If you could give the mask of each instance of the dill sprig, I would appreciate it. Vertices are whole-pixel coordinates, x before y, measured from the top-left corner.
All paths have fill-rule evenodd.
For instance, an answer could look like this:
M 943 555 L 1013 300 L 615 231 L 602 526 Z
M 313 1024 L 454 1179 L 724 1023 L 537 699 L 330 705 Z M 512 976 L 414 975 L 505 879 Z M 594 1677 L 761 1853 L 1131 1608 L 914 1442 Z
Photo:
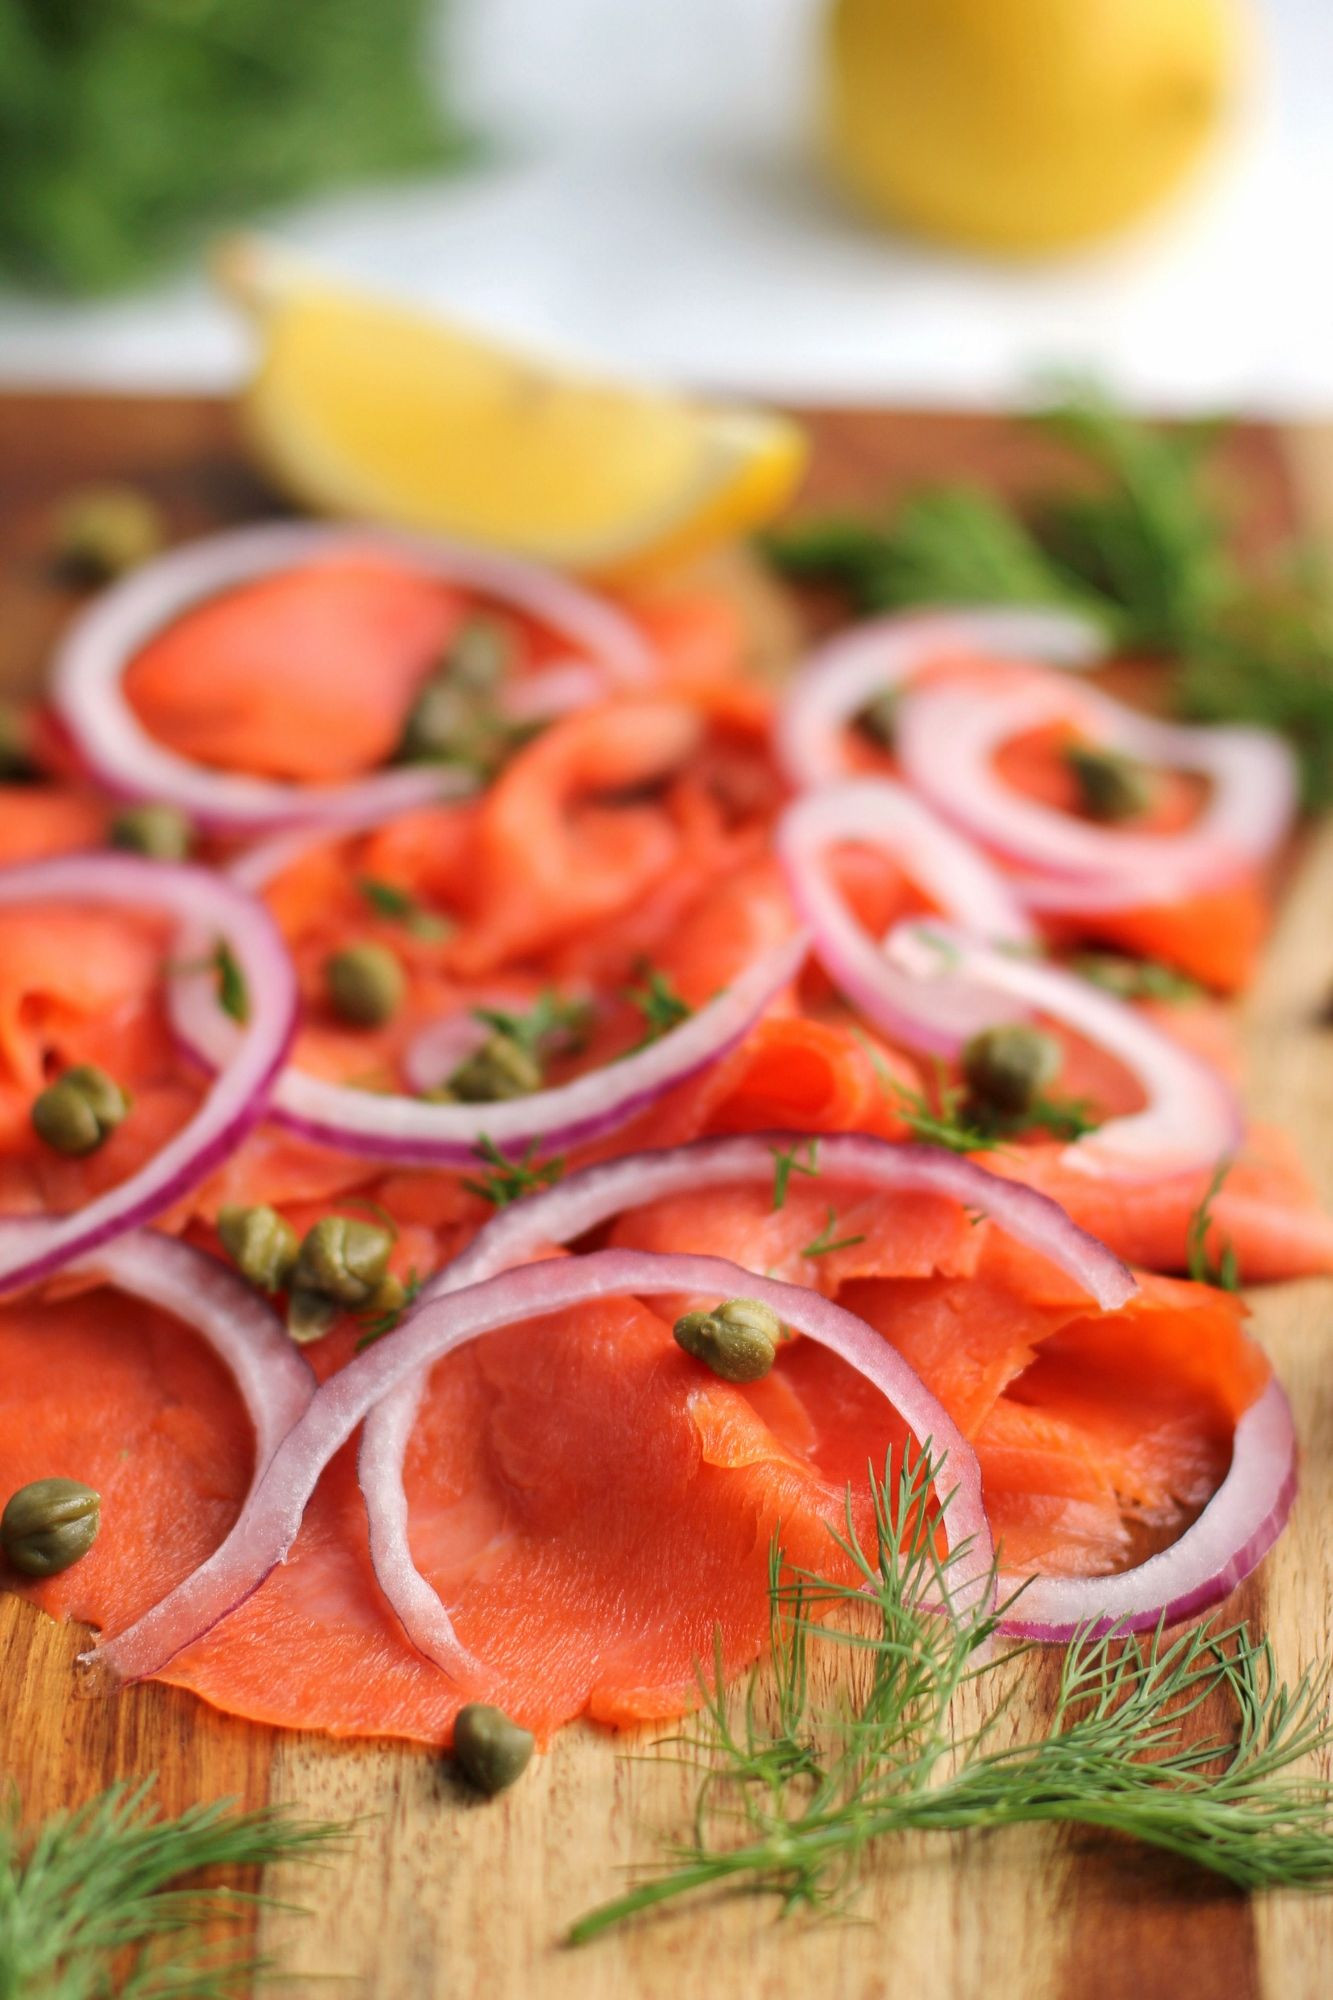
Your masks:
M 1092 984 L 1124 1000 L 1150 1000 L 1182 1005 L 1197 1002 L 1204 997 L 1204 988 L 1189 976 L 1162 962 L 1151 959 L 1138 960 L 1109 952 L 1084 952 L 1071 961 L 1070 969 Z
M 676 990 L 668 975 L 646 963 L 640 970 L 640 983 L 624 988 L 624 997 L 640 1012 L 644 1022 L 644 1035 L 629 1053 L 635 1053 L 653 1043 L 691 1017 L 694 1010 Z
M 1242 1282 L 1237 1254 L 1231 1239 L 1219 1235 L 1213 1212 L 1216 1200 L 1234 1163 L 1230 1157 L 1220 1161 L 1198 1206 L 1192 1215 L 1187 1230 L 1187 1271 L 1191 1279 L 1234 1293 L 1240 1290 Z M 1217 1241 L 1216 1255 L 1210 1247 L 1210 1234 Z
M 856 1531 L 849 1488 L 845 1532 L 833 1536 L 851 1571 L 845 1582 L 787 1566 L 775 1545 L 770 1562 L 772 1664 L 767 1676 L 756 1669 L 739 1701 L 722 1690 L 720 1645 L 713 1679 L 700 1675 L 703 1706 L 698 1724 L 674 1745 L 701 1773 L 691 1833 L 671 1850 L 669 1866 L 577 1920 L 568 1936 L 577 1944 L 678 1897 L 715 1890 L 773 1895 L 784 1912 L 846 1901 L 876 1844 L 907 1830 L 951 1834 L 1030 1822 L 1068 1822 L 1138 1840 L 1218 1874 L 1242 1889 L 1326 1886 L 1333 1878 L 1333 1781 L 1294 1769 L 1333 1745 L 1328 1713 L 1330 1669 L 1309 1670 L 1293 1689 L 1278 1680 L 1270 1643 L 1252 1639 L 1245 1625 L 1208 1621 L 1181 1634 L 1082 1636 L 1067 1650 L 1050 1726 L 1025 1742 L 995 1743 L 1023 1650 L 997 1654 L 991 1643 L 999 1620 L 989 1595 L 959 1591 L 955 1571 L 975 1569 L 965 1548 L 941 1556 L 928 1501 L 939 1471 L 925 1450 L 871 1481 L 875 1540 L 868 1550 Z M 811 1659 L 820 1648 L 842 1653 L 852 1664 L 833 1698 L 815 1698 Z M 1221 1699 L 1234 1718 L 1226 1732 L 1195 1736 L 1192 1717 Z M 956 1702 L 969 1684 L 980 1692 L 980 1722 L 964 1721 Z
M 535 1162 L 536 1142 L 530 1142 L 518 1159 L 509 1158 L 488 1136 L 480 1135 L 473 1149 L 492 1170 L 480 1178 L 463 1178 L 463 1187 L 500 1208 L 557 1181 L 564 1170 L 564 1156 L 556 1156 L 545 1162 Z
M 1074 1140 L 1097 1128 L 1100 1121 L 1089 1099 L 1039 1095 L 1021 1112 L 1006 1114 L 977 1103 L 963 1084 L 951 1083 L 938 1065 L 932 1094 L 898 1083 L 895 1108 L 914 1138 L 962 1153 L 1001 1150 L 1007 1140 L 1040 1131 L 1065 1140 Z
M 1073 389 L 1032 420 L 1067 448 L 1078 480 L 1016 506 L 976 485 L 937 486 L 909 496 L 888 521 L 832 517 L 800 523 L 769 537 L 764 546 L 775 567 L 794 580 L 827 582 L 843 589 L 857 609 L 868 614 L 924 603 L 1032 603 L 1074 607 L 1099 620 L 1117 647 L 1160 654 L 1172 661 L 1172 691 L 1177 708 L 1200 719 L 1254 723 L 1285 733 L 1301 760 L 1307 804 L 1333 806 L 1333 593 L 1326 570 L 1293 544 L 1276 551 L 1261 569 L 1238 556 L 1234 496 L 1224 490 L 1216 451 L 1226 433 L 1216 425 L 1186 425 L 1164 430 L 1137 422 L 1094 389 Z
M 774 1175 L 772 1207 L 776 1212 L 784 1207 L 793 1172 L 817 1179 L 820 1172 L 818 1154 L 819 1138 L 812 1136 L 795 1141 L 789 1148 L 771 1147 L 774 1160 Z
M 400 923 L 408 932 L 424 941 L 442 941 L 451 935 L 455 927 L 450 921 L 427 907 L 411 892 L 400 886 L 375 877 L 363 876 L 358 878 L 357 887 L 363 898 L 375 913 L 386 920 Z
M 81 1808 L 56 1814 L 31 1831 L 21 1830 L 18 1803 L 12 1795 L 0 1813 L 0 1997 L 17 2000 L 102 2000 L 113 1992 L 141 2000 L 219 2000 L 250 1991 L 253 1980 L 271 1967 L 264 1962 L 198 1938 L 201 1927 L 239 1923 L 261 1898 L 224 1886 L 172 1886 L 207 1869 L 259 1867 L 326 1848 L 348 1836 L 350 1826 L 300 1820 L 279 1807 L 238 1815 L 224 1802 L 192 1807 L 176 1819 L 164 1818 L 152 1807 L 152 1778 L 133 1788 L 118 1783 Z
M 472 1009 L 473 1017 L 494 1032 L 503 1035 L 533 1056 L 539 1055 L 555 1042 L 570 1047 L 577 1046 L 586 1034 L 592 1010 L 591 1003 L 583 999 L 570 999 L 561 995 L 552 987 L 540 992 L 530 1008 L 520 1013 L 495 1007 L 478 1006 Z
M 219 1005 L 228 1016 L 241 1025 L 247 1024 L 249 1016 L 249 1000 L 243 973 L 229 943 L 220 939 L 215 947 L 210 963 L 216 974 Z
M 799 1254 L 806 1258 L 815 1258 L 858 1245 L 866 1240 L 864 1234 L 856 1234 L 840 1237 L 836 1236 L 839 1219 L 835 1208 L 830 1205 L 827 1210 L 825 1225 L 812 1241 L 806 1244 Z

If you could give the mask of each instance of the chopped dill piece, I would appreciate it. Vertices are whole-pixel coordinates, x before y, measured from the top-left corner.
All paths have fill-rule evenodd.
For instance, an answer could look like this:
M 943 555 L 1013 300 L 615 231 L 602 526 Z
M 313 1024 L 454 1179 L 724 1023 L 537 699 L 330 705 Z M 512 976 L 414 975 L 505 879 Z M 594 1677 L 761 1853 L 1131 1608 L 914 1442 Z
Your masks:
M 1187 1270 L 1191 1279 L 1234 1293 L 1240 1290 L 1242 1282 L 1236 1250 L 1229 1238 L 1219 1238 L 1216 1257 L 1209 1249 L 1208 1234 L 1216 1229 L 1213 1206 L 1234 1163 L 1230 1157 L 1219 1162 L 1204 1195 L 1192 1216 L 1187 1230 Z
M 829 1206 L 824 1227 L 820 1234 L 804 1247 L 800 1254 L 808 1258 L 818 1257 L 863 1243 L 866 1239 L 863 1233 L 839 1238 L 833 1234 L 838 1225 L 838 1217 L 835 1208 Z
M 377 878 L 365 876 L 358 878 L 357 886 L 364 899 L 376 914 L 388 920 L 399 922 L 413 935 L 425 941 L 439 941 L 448 938 L 455 928 L 447 919 L 429 909 L 409 891 L 399 886 Z
M 462 1186 L 498 1207 L 506 1206 L 558 1181 L 564 1170 L 564 1156 L 557 1156 L 543 1163 L 533 1164 L 536 1149 L 535 1142 L 530 1142 L 519 1159 L 510 1159 L 490 1138 L 481 1135 L 473 1148 L 479 1157 L 488 1163 L 492 1171 L 479 1178 L 464 1178 Z
M 211 964 L 217 975 L 219 1004 L 228 1016 L 243 1026 L 249 1019 L 249 1005 L 248 994 L 243 974 L 232 950 L 226 940 L 219 940 L 212 955 Z
M 1124 1000 L 1154 1000 L 1172 1004 L 1188 1004 L 1204 998 L 1204 988 L 1193 979 L 1160 961 L 1125 957 L 1113 953 L 1089 952 L 1078 955 L 1071 963 L 1070 969 L 1089 982 Z
M 818 1160 L 818 1138 L 811 1137 L 794 1142 L 790 1148 L 771 1148 L 775 1162 L 772 1207 L 775 1211 L 783 1208 L 787 1195 L 790 1179 L 793 1172 L 816 1178 L 820 1171 Z M 802 1162 L 800 1155 L 802 1148 L 806 1149 L 806 1159 Z
M 691 1017 L 694 1010 L 676 991 L 669 977 L 658 969 L 645 965 L 641 970 L 641 983 L 624 989 L 624 997 L 643 1015 L 646 1032 L 630 1054 L 653 1043 Z
M 590 1003 L 581 999 L 565 999 L 554 988 L 545 988 L 529 1009 L 522 1012 L 479 1006 L 472 1009 L 473 1017 L 497 1034 L 503 1035 L 529 1054 L 536 1056 L 552 1042 L 561 1041 L 576 1045 L 586 1033 L 591 1011 Z

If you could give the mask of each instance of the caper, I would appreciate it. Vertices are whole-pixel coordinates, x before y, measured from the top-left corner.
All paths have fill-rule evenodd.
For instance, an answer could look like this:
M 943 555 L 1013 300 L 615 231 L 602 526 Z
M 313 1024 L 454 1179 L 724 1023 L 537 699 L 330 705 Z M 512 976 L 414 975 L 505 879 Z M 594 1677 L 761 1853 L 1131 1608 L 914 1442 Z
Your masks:
M 300 1246 L 295 1230 L 274 1208 L 264 1205 L 249 1206 L 228 1205 L 222 1208 L 217 1219 L 218 1232 L 224 1247 L 243 1276 L 251 1283 L 268 1293 L 287 1289 L 296 1265 Z
M 405 978 L 401 962 L 386 946 L 362 942 L 339 951 L 328 959 L 325 970 L 328 994 L 335 1012 L 344 1020 L 356 1026 L 372 1027 L 381 1025 L 391 1018 L 401 1004 L 405 989 Z
M 513 655 L 513 634 L 494 618 L 473 615 L 462 623 L 448 646 L 440 672 L 478 694 L 494 694 L 503 679 Z
M 40 1138 L 59 1152 L 76 1158 L 96 1150 L 127 1115 L 130 1099 L 100 1067 L 77 1064 L 39 1094 L 32 1104 L 31 1121 Z
M 447 1078 L 441 1094 L 444 1099 L 470 1103 L 501 1101 L 520 1097 L 540 1089 L 544 1080 L 541 1064 L 535 1053 L 509 1034 L 497 1031 L 476 1051 L 462 1062 Z
M 286 1322 L 288 1334 L 299 1345 L 308 1344 L 324 1337 L 341 1317 L 342 1307 L 337 1303 L 321 1294 L 295 1287 L 289 1292 Z
M 109 835 L 110 843 L 115 848 L 166 861 L 182 861 L 189 855 L 193 842 L 193 832 L 189 820 L 176 808 L 164 803 L 150 803 L 127 809 L 116 815 L 111 824 Z
M 1011 1115 L 1026 1112 L 1058 1075 L 1063 1058 L 1059 1043 L 1050 1035 L 1023 1022 L 992 1027 L 976 1035 L 965 1045 L 962 1056 L 963 1075 L 972 1099 L 984 1109 Z
M 421 689 L 409 713 L 398 753 L 400 761 L 459 763 L 487 776 L 497 769 L 509 751 L 514 734 L 513 727 L 493 704 L 453 679 L 433 679 Z
M 1108 822 L 1118 822 L 1138 817 L 1146 812 L 1152 800 L 1148 776 L 1142 765 L 1121 752 L 1083 744 L 1074 744 L 1066 751 L 1066 762 L 1077 784 L 1082 809 L 1089 817 Z
M 92 486 L 70 495 L 59 512 L 54 539 L 54 555 L 60 570 L 80 582 L 103 582 L 116 578 L 156 554 L 165 542 L 165 528 L 159 508 L 145 494 L 130 486 Z
M 12 1494 L 0 1518 L 0 1542 L 11 1565 L 27 1576 L 46 1577 L 68 1569 L 88 1552 L 96 1538 L 100 1521 L 100 1496 L 94 1489 L 72 1479 L 53 1477 L 33 1481 Z
M 303 1239 L 291 1281 L 292 1289 L 321 1297 L 342 1307 L 359 1308 L 368 1303 L 385 1277 L 394 1240 L 390 1230 L 355 1218 L 335 1215 L 321 1219 Z
M 779 1317 L 768 1305 L 753 1299 L 736 1297 L 723 1303 L 710 1312 L 698 1311 L 683 1315 L 674 1325 L 674 1338 L 681 1347 L 723 1379 L 735 1383 L 754 1381 L 767 1374 L 773 1366 L 782 1329 Z
M 886 688 L 874 696 L 856 714 L 855 721 L 858 728 L 880 748 L 890 750 L 894 747 L 900 707 L 899 691 L 894 688 Z
M 526 1769 L 534 1749 L 534 1734 L 511 1720 L 498 1708 L 488 1704 L 472 1703 L 461 1708 L 456 1718 L 453 1745 L 454 1759 L 468 1780 L 478 1789 L 491 1797 L 514 1784 Z

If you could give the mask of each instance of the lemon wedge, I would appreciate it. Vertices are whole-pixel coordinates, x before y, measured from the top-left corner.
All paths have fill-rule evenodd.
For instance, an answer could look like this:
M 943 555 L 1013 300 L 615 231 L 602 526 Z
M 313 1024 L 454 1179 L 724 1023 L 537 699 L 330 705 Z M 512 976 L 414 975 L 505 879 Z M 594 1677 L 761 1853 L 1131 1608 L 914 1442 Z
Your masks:
M 228 243 L 217 260 L 220 280 L 253 314 L 261 345 L 258 366 L 239 403 L 247 438 L 265 474 L 288 496 L 317 512 L 357 517 L 491 545 L 610 581 L 657 574 L 751 531 L 780 512 L 800 479 L 807 451 L 800 427 L 777 415 L 607 386 L 538 364 L 450 324 L 329 284 L 248 238 Z

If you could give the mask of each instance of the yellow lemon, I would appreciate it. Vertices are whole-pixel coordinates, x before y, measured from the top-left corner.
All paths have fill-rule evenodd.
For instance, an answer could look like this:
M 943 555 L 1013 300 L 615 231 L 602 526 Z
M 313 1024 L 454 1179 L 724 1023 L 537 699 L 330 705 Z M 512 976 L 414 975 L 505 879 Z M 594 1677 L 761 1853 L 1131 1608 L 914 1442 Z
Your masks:
M 492 545 L 595 576 L 618 580 L 656 573 L 761 526 L 785 506 L 803 471 L 807 448 L 800 428 L 777 415 L 606 386 L 516 355 L 458 327 L 318 280 L 247 238 L 225 245 L 218 259 L 219 278 L 253 313 L 260 337 L 259 365 L 239 401 L 243 427 L 262 468 L 283 493 L 309 508 Z
M 1037 254 L 1093 240 L 1129 221 L 1163 197 L 1193 164 L 1222 117 L 1236 67 L 1238 21 L 1231 0 L 835 0 L 828 20 L 826 66 L 828 139 L 835 168 L 860 201 L 880 217 L 945 241 L 998 253 Z

